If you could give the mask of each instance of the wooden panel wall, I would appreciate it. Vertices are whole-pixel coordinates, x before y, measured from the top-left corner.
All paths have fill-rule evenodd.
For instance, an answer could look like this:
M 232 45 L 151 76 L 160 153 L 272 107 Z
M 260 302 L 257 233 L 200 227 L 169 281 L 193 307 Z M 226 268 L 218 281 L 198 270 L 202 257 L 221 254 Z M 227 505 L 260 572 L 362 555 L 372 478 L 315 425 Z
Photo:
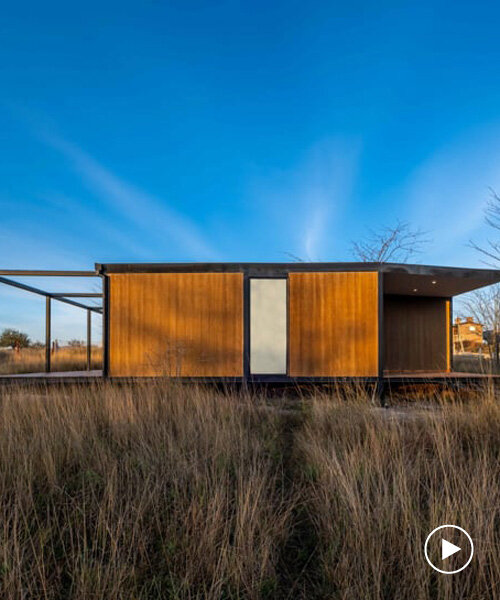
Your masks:
M 385 370 L 394 372 L 417 371 L 427 372 L 446 371 L 450 369 L 450 316 L 449 301 L 444 298 L 397 296 L 388 295 L 384 299 L 384 326 Z
M 289 372 L 291 376 L 378 376 L 378 274 L 370 272 L 336 272 L 334 273 L 292 273 L 289 277 Z
M 241 376 L 243 372 L 243 276 L 239 273 L 171 273 L 151 274 L 110 274 L 110 343 L 109 354 L 110 376 L 152 376 L 159 375 L 182 376 Z

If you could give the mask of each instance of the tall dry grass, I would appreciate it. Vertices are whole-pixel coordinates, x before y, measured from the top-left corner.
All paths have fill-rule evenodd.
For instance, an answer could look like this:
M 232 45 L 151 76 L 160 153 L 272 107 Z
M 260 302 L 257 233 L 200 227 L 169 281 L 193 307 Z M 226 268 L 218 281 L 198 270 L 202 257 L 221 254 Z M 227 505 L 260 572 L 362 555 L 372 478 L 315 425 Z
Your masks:
M 0 374 L 11 374 L 43 372 L 45 369 L 45 348 L 24 348 L 19 351 L 9 350 L 0 350 Z M 86 369 L 86 347 L 72 347 L 64 346 L 51 354 L 51 363 L 52 371 L 74 371 Z M 92 369 L 102 369 L 102 347 L 96 346 L 92 346 L 91 355 Z
M 0 421 L 0 598 L 252 598 L 275 597 L 277 553 L 286 532 L 289 510 L 281 483 L 278 416 L 251 397 L 194 388 L 147 384 L 132 388 L 101 385 L 67 391 L 11 391 L 2 395 Z
M 487 599 L 500 597 L 500 407 L 491 390 L 486 390 L 471 402 L 435 400 L 434 404 L 424 410 L 374 410 L 367 399 L 359 395 L 349 401 L 320 396 L 313 400 L 304 426 L 296 439 L 297 459 L 302 466 L 303 492 L 310 520 L 318 540 L 317 561 L 320 584 L 316 588 L 317 597 L 386 599 Z M 437 574 L 425 562 L 423 554 L 424 541 L 431 530 L 442 524 L 456 524 L 468 530 L 474 539 L 476 554 L 470 566 L 456 576 Z
M 469 396 L 469 402 L 436 398 L 430 403 L 386 410 L 375 407 L 361 389 L 323 394 L 317 391 L 299 399 L 282 402 L 255 394 L 156 383 L 127 385 L 97 384 L 66 388 L 0 388 L 0 598 L 98 599 L 258 599 L 262 598 L 327 599 L 483 599 L 499 597 L 500 569 L 500 407 L 492 389 Z M 423 542 L 431 529 L 445 523 L 456 523 L 471 532 L 477 550 L 468 569 L 455 576 L 438 575 L 423 560 Z

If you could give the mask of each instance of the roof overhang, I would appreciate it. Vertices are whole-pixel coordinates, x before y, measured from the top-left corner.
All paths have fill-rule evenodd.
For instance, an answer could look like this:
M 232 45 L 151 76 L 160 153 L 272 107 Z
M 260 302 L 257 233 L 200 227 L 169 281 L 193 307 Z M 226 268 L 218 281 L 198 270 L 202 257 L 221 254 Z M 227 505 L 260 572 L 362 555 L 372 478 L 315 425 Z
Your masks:
M 500 270 L 486 269 L 472 269 L 449 267 L 441 267 L 420 265 L 386 264 L 379 269 L 384 273 L 384 293 L 391 294 L 400 294 L 417 296 L 452 297 L 500 282 Z
M 179 273 L 208 272 L 241 272 L 256 276 L 270 276 L 295 272 L 334 272 L 357 271 L 379 272 L 383 274 L 384 293 L 404 295 L 451 297 L 500 282 L 500 270 L 463 268 L 394 263 L 332 262 L 257 263 L 128 263 L 96 264 L 96 271 L 100 274 L 133 273 L 162 273 L 175 272 Z

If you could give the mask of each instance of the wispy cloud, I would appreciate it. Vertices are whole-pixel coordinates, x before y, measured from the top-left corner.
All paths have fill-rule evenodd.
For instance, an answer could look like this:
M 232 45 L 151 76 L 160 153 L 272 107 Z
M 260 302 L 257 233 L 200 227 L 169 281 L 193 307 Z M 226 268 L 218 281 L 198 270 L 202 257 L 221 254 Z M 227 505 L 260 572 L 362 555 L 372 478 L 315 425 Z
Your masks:
M 359 140 L 340 138 L 322 140 L 309 149 L 302 160 L 285 171 L 271 174 L 261 180 L 252 191 L 253 197 L 259 197 L 256 206 L 262 213 L 259 217 L 269 219 L 274 225 L 273 231 L 277 233 L 274 243 L 287 244 L 281 251 L 308 261 L 321 260 L 332 260 L 336 239 L 334 232 L 339 225 L 351 197 L 356 176 L 361 146 Z
M 192 222 L 158 198 L 135 186 L 108 170 L 93 157 L 77 145 L 52 133 L 43 132 L 40 136 L 45 143 L 62 154 L 67 159 L 89 189 L 100 198 L 101 202 L 136 229 L 138 238 L 142 234 L 144 240 L 156 239 L 165 250 L 174 248 L 185 253 L 188 258 L 200 260 L 212 260 L 218 257 L 217 252 Z
M 121 256 L 128 256 L 145 260 L 151 259 L 151 248 L 141 243 L 140 236 L 130 235 L 129 229 L 125 230 L 120 227 L 121 222 L 114 219 L 107 218 L 98 207 L 89 206 L 89 204 L 60 194 L 51 194 L 47 202 L 58 210 L 66 213 L 70 219 L 78 223 L 78 229 L 90 232 L 94 240 L 91 247 L 86 247 L 87 251 L 92 250 L 93 255 L 102 257 L 107 255 L 110 247 Z
M 302 245 L 304 250 L 305 256 L 309 260 L 313 260 L 320 254 L 324 241 L 324 235 L 327 227 L 328 217 L 326 210 L 322 203 L 318 203 L 311 208 L 311 212 L 308 216 L 308 221 L 305 226 L 303 233 L 303 241 Z
M 326 255 L 331 247 L 331 235 L 338 225 L 349 201 L 357 172 L 360 144 L 357 140 L 337 139 L 329 139 L 321 142 L 311 149 L 297 173 L 296 188 L 298 195 L 300 226 L 300 247 L 307 260 L 329 260 Z

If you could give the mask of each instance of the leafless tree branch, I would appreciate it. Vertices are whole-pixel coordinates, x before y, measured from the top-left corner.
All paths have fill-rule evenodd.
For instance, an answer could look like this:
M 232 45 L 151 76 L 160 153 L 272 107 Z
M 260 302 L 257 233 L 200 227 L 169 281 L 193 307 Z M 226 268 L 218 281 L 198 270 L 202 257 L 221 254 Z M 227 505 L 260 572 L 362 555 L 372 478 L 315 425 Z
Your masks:
M 477 251 L 485 257 L 484 262 L 491 267 L 498 268 L 500 265 L 500 241 L 489 240 L 482 246 L 471 240 L 468 245 L 471 248 Z M 485 210 L 485 221 L 493 230 L 500 231 L 500 196 L 490 187 L 490 197 Z
M 408 262 L 410 258 L 415 256 L 421 253 L 425 245 L 430 241 L 427 237 L 428 233 L 419 229 L 412 229 L 409 223 L 398 221 L 393 227 L 385 227 L 378 230 L 370 230 L 365 240 L 358 242 L 352 242 L 351 246 L 351 250 L 354 256 L 359 260 L 363 262 L 385 263 L 390 262 Z
M 498 366 L 500 359 L 500 285 L 498 284 L 467 294 L 462 300 L 461 305 L 468 315 L 473 316 L 476 321 L 482 324 L 484 328 L 489 334 L 487 338 L 490 349 L 490 355 Z
M 283 253 L 294 261 L 292 262 L 309 262 L 304 259 L 290 252 L 285 252 Z

